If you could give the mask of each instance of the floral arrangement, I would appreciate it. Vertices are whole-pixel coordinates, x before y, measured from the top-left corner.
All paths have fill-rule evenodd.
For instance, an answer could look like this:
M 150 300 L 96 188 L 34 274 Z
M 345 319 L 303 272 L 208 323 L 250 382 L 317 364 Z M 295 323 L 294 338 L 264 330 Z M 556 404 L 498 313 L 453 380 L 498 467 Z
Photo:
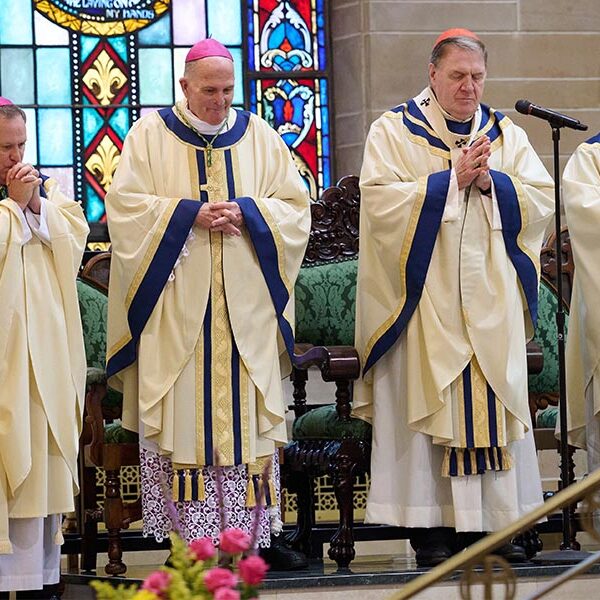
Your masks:
M 258 598 L 258 588 L 264 579 L 268 566 L 260 556 L 254 554 L 244 555 L 251 547 L 251 537 L 241 530 L 232 528 L 222 531 L 219 537 L 219 549 L 215 548 L 211 539 L 207 537 L 194 540 L 188 545 L 177 533 L 171 533 L 171 566 L 163 566 L 149 575 L 144 581 L 139 590 L 135 585 L 127 586 L 121 584 L 116 588 L 109 582 L 92 581 L 91 586 L 96 590 L 98 600 L 246 600 Z
M 222 526 L 217 549 L 209 536 L 193 540 L 188 545 L 180 534 L 179 521 L 175 505 L 168 492 L 167 486 L 163 483 L 163 492 L 173 525 L 173 530 L 170 535 L 171 547 L 170 565 L 161 567 L 146 578 L 139 589 L 134 585 L 119 584 L 116 588 L 109 582 L 92 581 L 90 585 L 96 590 L 98 600 L 251 600 L 259 597 L 258 588 L 264 579 L 269 566 L 256 552 L 256 539 L 260 512 L 263 508 L 263 502 L 270 469 L 270 461 L 265 464 L 262 476 L 263 483 L 257 496 L 252 518 L 251 536 L 240 529 L 227 527 L 223 499 L 221 471 L 216 455 L 217 467 L 216 488 Z

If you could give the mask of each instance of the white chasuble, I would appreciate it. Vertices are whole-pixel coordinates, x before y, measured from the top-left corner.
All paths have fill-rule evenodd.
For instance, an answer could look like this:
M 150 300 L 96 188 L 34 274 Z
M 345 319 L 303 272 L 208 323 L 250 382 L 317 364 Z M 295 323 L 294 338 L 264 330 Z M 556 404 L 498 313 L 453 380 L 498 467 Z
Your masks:
M 209 162 L 206 142 L 181 120 L 183 105 L 150 114 L 134 124 L 126 139 L 121 160 L 107 198 L 107 213 L 113 249 L 109 295 L 108 372 L 111 384 L 124 391 L 123 424 L 157 446 L 159 453 L 169 457 L 176 469 L 188 469 L 195 478 L 199 466 L 214 464 L 215 451 L 222 466 L 248 464 L 269 455 L 286 440 L 281 378 L 288 374 L 293 343 L 293 288 L 304 254 L 310 227 L 308 194 L 283 140 L 263 121 L 250 113 L 231 110 L 228 129 L 213 139 Z M 236 201 L 243 215 L 242 237 L 226 236 L 193 225 L 202 202 Z M 185 256 L 179 256 L 185 243 Z
M 9 198 L 0 201 L 0 356 L 0 510 L 0 553 L 11 553 L 11 544 L 8 538 L 8 519 L 42 517 L 74 510 L 73 494 L 78 492 L 77 458 L 85 389 L 86 363 L 76 285 L 76 279 L 89 229 L 80 205 L 61 194 L 55 181 L 44 177 L 41 189 L 44 234 L 30 224 L 16 202 Z
M 373 421 L 372 485 L 367 510 L 368 520 L 408 526 L 454 526 L 463 530 L 492 529 L 543 499 L 531 435 L 527 388 L 526 341 L 531 338 L 536 317 L 540 251 L 543 234 L 553 210 L 553 182 L 521 130 L 502 114 L 482 104 L 469 123 L 448 121 L 429 88 L 416 98 L 386 113 L 371 126 L 361 176 L 361 240 L 358 277 L 356 341 L 363 363 L 363 378 L 355 388 L 354 415 Z M 452 166 L 463 148 L 485 133 L 491 140 L 490 174 L 493 182 L 491 196 L 485 196 L 473 185 L 459 192 Z M 526 502 L 513 493 L 515 505 L 508 508 L 501 504 L 494 509 L 485 488 L 495 482 L 520 480 L 518 461 L 533 463 L 534 492 Z M 431 510 L 423 510 L 423 484 L 432 486 Z M 523 459 L 517 444 L 526 445 L 529 459 Z M 480 491 L 464 493 L 466 482 Z
M 597 421 L 600 410 L 600 314 L 597 305 L 600 289 L 600 280 L 598 272 L 598 227 L 600 223 L 600 133 L 579 146 L 566 165 L 563 175 L 563 196 L 575 267 L 575 273 L 570 307 L 569 324 L 566 347 L 567 396 L 569 443 L 588 450 L 588 463 L 591 469 L 597 467 L 600 456 L 600 441 L 592 430 L 585 433 L 593 421 Z

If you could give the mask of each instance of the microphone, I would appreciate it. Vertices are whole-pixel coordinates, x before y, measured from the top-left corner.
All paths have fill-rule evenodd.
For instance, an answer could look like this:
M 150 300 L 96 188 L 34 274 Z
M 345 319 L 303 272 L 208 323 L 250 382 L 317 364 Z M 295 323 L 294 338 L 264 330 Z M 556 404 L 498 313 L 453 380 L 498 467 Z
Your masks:
M 527 115 L 531 115 L 546 120 L 554 127 L 567 127 L 577 130 L 584 131 L 588 129 L 589 126 L 582 124 L 579 120 L 539 106 L 528 101 L 529 100 L 519 99 L 515 105 L 515 109 L 520 113 Z

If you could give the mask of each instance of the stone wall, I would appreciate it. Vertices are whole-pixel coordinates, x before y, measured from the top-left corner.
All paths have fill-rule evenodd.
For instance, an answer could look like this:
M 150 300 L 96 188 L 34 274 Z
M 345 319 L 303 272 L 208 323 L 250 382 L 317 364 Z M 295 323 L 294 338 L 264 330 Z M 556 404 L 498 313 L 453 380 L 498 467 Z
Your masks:
M 561 138 L 561 167 L 577 145 L 600 130 L 600 0 L 482 0 L 478 1 L 448 0 L 330 0 L 334 75 L 335 177 L 359 172 L 364 141 L 371 122 L 384 111 L 403 102 L 417 93 L 426 85 L 428 59 L 434 40 L 441 31 L 451 27 L 468 27 L 480 36 L 489 49 L 488 76 L 483 101 L 505 113 L 526 129 L 533 144 L 548 168 L 552 170 L 552 144 L 550 127 L 539 119 L 519 115 L 514 109 L 515 101 L 522 98 L 576 117 L 590 126 L 588 132 L 563 131 Z

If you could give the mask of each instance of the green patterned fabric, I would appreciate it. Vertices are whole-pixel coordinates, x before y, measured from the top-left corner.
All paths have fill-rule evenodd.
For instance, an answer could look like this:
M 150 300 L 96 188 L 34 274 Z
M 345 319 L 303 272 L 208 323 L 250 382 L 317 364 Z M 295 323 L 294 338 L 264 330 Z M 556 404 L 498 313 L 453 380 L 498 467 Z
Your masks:
M 88 367 L 95 367 L 104 370 L 106 359 L 106 334 L 107 312 L 107 297 L 101 292 L 81 280 L 77 280 L 77 288 L 83 329 L 86 357 Z
M 104 432 L 104 442 L 107 443 L 119 444 L 128 443 L 136 443 L 140 440 L 138 434 L 130 431 L 123 428 L 120 421 L 115 421 L 105 425 Z
M 92 286 L 78 279 L 77 287 L 82 323 L 86 357 L 88 367 L 87 384 L 105 383 L 106 341 L 107 303 L 107 296 Z M 106 396 L 102 401 L 103 407 L 111 409 L 113 413 L 115 408 L 122 406 L 122 394 L 110 388 Z
M 538 320 L 534 339 L 542 349 L 543 355 L 543 369 L 541 373 L 529 376 L 528 383 L 530 393 L 558 392 L 558 356 L 556 334 L 556 324 L 557 296 L 555 292 L 543 279 L 540 285 L 538 301 Z M 565 317 L 565 334 L 567 333 L 568 323 L 568 315 Z
M 356 295 L 357 259 L 301 268 L 295 287 L 296 342 L 309 343 L 315 345 L 354 345 L 355 299 Z
M 352 418 L 347 422 L 341 421 L 338 417 L 335 404 L 320 407 L 309 411 L 294 421 L 292 435 L 292 439 L 296 441 L 303 440 L 339 440 L 349 438 L 368 441 L 371 441 L 371 425 L 360 419 Z
M 536 417 L 536 423 L 538 428 L 550 428 L 555 429 L 559 412 L 559 407 L 549 407 L 544 410 L 538 413 Z

